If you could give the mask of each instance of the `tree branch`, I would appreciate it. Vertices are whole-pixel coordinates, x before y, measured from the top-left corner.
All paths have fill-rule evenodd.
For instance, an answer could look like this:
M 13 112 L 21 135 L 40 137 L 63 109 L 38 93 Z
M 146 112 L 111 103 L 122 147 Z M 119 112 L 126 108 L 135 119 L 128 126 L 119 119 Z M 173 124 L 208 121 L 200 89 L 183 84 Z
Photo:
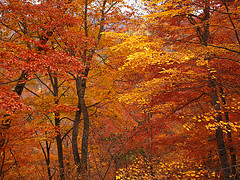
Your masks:
M 44 83 L 35 73 L 35 77 L 48 89 L 54 96 L 54 93 L 46 83 Z
M 25 86 L 24 89 L 25 89 L 33 94 L 38 97 L 41 97 L 39 95 L 29 89 Z

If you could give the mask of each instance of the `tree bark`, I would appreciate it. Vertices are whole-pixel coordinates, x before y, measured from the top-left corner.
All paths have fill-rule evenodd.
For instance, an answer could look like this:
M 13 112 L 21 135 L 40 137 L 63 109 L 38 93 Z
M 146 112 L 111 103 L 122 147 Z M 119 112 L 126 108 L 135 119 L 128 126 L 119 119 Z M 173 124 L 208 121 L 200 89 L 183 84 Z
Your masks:
M 77 111 L 76 112 L 73 126 L 72 137 L 72 148 L 75 164 L 77 168 L 78 175 L 82 176 L 82 180 L 87 178 L 87 173 L 86 175 L 87 170 L 87 166 L 88 148 L 89 127 L 89 119 L 88 110 L 86 106 L 85 100 L 86 80 L 87 75 L 88 77 L 89 68 L 86 68 L 84 72 L 84 76 L 83 77 L 78 75 L 76 78 L 76 85 L 78 101 L 78 106 L 79 110 Z M 77 139 L 78 135 L 78 128 L 80 121 L 81 113 L 83 116 L 83 125 L 84 123 L 83 130 L 82 142 L 81 153 L 81 159 L 79 156 L 78 147 L 78 143 Z
M 40 141 L 39 143 L 40 145 L 43 153 L 44 155 L 45 160 L 47 167 L 48 179 L 51 180 L 52 180 L 51 170 L 50 165 L 50 151 L 51 141 L 48 145 L 48 141 L 45 141 L 46 150 L 45 152 L 44 145 L 43 147 Z
M 216 130 L 215 137 L 216 135 L 216 140 L 218 145 L 218 149 L 219 157 L 221 164 L 223 174 L 223 178 L 226 180 L 230 179 L 230 174 L 231 174 L 229 166 L 228 158 L 224 140 L 223 132 L 220 124 L 222 120 L 222 116 L 220 113 L 221 109 L 219 101 L 220 101 L 218 97 L 216 77 L 214 77 L 213 73 L 210 73 L 209 80 L 209 86 L 211 89 L 211 102 L 216 114 L 217 114 L 215 119 L 219 124 Z M 203 10 L 204 17 L 203 18 L 203 28 L 202 33 L 200 32 L 198 33 L 200 38 L 199 38 L 202 45 L 204 46 L 208 46 L 209 36 L 210 35 L 209 30 L 209 24 L 210 14 L 209 1 L 205 0 L 205 6 Z M 210 55 L 206 53 L 205 59 L 206 61 L 210 61 L 211 59 Z
M 232 137 L 231 128 L 229 127 L 228 126 L 227 137 L 229 145 L 229 148 L 231 160 L 231 166 L 232 174 L 234 178 L 235 179 L 239 179 L 239 177 L 237 173 L 237 167 L 236 169 L 237 162 L 236 153 L 235 149 L 232 144 Z M 220 92 L 220 96 L 223 106 L 227 105 L 226 104 L 226 100 L 222 86 L 219 86 Z M 229 116 L 227 111 L 225 111 L 224 114 L 224 118 L 226 122 L 229 122 Z
M 21 96 L 26 83 L 27 77 L 26 78 L 27 75 L 25 71 L 22 71 L 22 72 L 19 79 L 17 84 L 14 89 L 15 92 L 20 96 Z
M 49 180 L 52 180 L 52 178 L 50 166 L 50 145 L 52 144 L 48 144 L 47 140 L 46 143 L 46 159 L 47 169 Z
M 76 111 L 73 125 L 72 138 L 72 150 L 74 158 L 75 165 L 77 166 L 77 170 L 78 176 L 81 176 L 83 180 L 84 179 L 88 179 L 87 171 L 88 157 L 88 146 L 89 128 L 90 124 L 89 123 L 89 116 L 87 107 L 85 101 L 86 80 L 89 70 L 87 66 L 84 73 L 84 77 L 78 76 L 76 78 L 76 85 L 78 100 L 78 111 Z M 82 114 L 83 120 L 83 132 L 82 139 L 81 154 L 81 158 L 79 157 L 78 146 L 78 139 L 77 141 L 78 133 L 78 128 L 80 121 L 81 114 Z
M 76 111 L 75 115 L 74 124 L 73 122 L 72 139 L 72 150 L 74 158 L 75 165 L 77 166 L 77 171 L 79 175 L 81 171 L 80 162 L 80 158 L 78 150 L 78 139 L 77 141 L 78 133 L 78 128 L 80 121 L 81 111 L 82 113 L 81 108 L 80 100 L 81 98 L 81 77 L 77 76 L 76 81 L 76 85 L 78 100 L 78 111 Z
M 64 180 L 65 179 L 64 174 L 64 168 L 63 153 L 62 141 L 60 132 L 59 131 L 56 137 L 57 147 L 58 156 L 59 170 L 60 176 L 60 180 Z M 56 117 L 55 120 L 55 127 L 60 127 L 60 123 L 59 118 Z M 55 116 L 60 115 L 57 113 L 55 113 Z
M 228 130 L 227 135 L 229 146 L 229 148 L 231 160 L 231 166 L 232 174 L 234 178 L 234 179 L 238 180 L 239 178 L 239 177 L 237 173 L 237 160 L 236 153 L 235 149 L 232 144 L 232 134 L 230 130 L 229 132 Z M 225 113 L 225 117 L 227 121 L 228 122 L 229 122 L 228 117 L 229 119 L 228 114 L 228 112 Z
M 88 110 L 86 106 L 85 100 L 82 98 L 80 102 L 81 102 L 81 106 L 83 115 L 84 124 L 82 140 L 82 144 L 81 159 L 81 169 L 82 179 L 86 179 L 87 175 L 87 171 L 88 157 L 88 145 L 89 129 L 89 119 Z
M 59 111 L 56 111 L 54 112 L 55 116 L 55 127 L 58 128 L 59 128 L 59 132 L 57 132 L 56 140 L 57 144 L 58 160 L 59 166 L 60 180 L 64 180 L 65 179 L 64 170 L 64 164 L 63 151 L 61 135 L 60 130 L 60 115 Z M 55 105 L 57 106 L 59 104 L 58 93 L 59 95 L 58 88 L 58 79 L 57 77 L 53 77 L 49 74 L 51 79 L 53 79 L 52 83 L 53 87 L 54 96 L 55 98 Z
M 220 113 L 221 109 L 218 96 L 217 93 L 217 86 L 215 76 L 214 78 L 212 74 L 210 77 L 210 88 L 212 89 L 211 96 L 212 106 L 213 104 L 214 109 L 216 112 L 217 113 L 216 120 L 219 124 L 216 130 L 216 141 L 217 139 L 219 157 L 221 164 L 222 167 L 223 177 L 225 180 L 229 180 L 230 178 L 230 174 L 231 174 L 229 166 L 228 158 L 224 140 L 223 132 L 220 124 L 222 120 L 222 116 Z

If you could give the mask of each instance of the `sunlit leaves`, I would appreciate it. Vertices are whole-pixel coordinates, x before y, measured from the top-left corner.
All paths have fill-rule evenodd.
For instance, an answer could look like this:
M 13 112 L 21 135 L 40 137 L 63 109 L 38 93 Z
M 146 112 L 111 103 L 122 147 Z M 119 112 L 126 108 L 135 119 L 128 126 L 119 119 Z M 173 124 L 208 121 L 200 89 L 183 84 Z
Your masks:
M 202 164 L 198 164 L 193 161 L 189 160 L 187 160 L 180 162 L 174 162 L 176 161 L 168 162 L 163 162 L 162 163 L 160 159 L 155 159 L 151 160 L 151 162 L 144 158 L 140 157 L 141 158 L 136 158 L 133 162 L 128 168 L 128 169 L 123 168 L 118 171 L 116 177 L 116 179 L 122 180 L 123 179 L 197 179 L 201 178 L 205 179 L 210 178 L 219 178 L 220 176 L 219 172 L 217 172 L 207 169 L 204 168 Z

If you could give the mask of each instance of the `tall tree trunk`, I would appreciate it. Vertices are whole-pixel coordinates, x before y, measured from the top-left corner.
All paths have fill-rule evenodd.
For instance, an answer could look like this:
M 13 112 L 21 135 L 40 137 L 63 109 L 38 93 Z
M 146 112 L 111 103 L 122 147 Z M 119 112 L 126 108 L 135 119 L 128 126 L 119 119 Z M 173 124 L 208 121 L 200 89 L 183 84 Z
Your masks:
M 231 166 L 232 174 L 234 178 L 234 179 L 238 180 L 239 178 L 238 174 L 237 173 L 237 160 L 236 153 L 235 149 L 232 144 L 232 135 L 231 131 L 229 131 L 228 130 L 227 135 L 229 146 L 229 148 L 231 160 Z M 228 123 L 229 121 L 229 119 L 228 112 L 225 112 L 225 118 L 227 121 Z M 230 128 L 228 129 L 230 130 Z
M 48 179 L 51 180 L 52 180 L 51 170 L 50 165 L 50 153 L 51 141 L 48 145 L 48 141 L 45 142 L 46 150 L 45 152 L 44 145 L 43 147 L 40 141 L 39 143 L 40 145 L 43 153 L 44 155 L 45 160 L 47 167 Z
M 82 76 L 77 75 L 76 79 L 75 77 L 76 82 L 76 86 L 78 98 L 78 106 L 79 110 L 77 111 L 76 112 L 73 126 L 72 139 L 72 148 L 75 164 L 77 167 L 78 174 L 82 176 L 82 179 L 87 179 L 88 155 L 88 148 L 89 128 L 90 126 L 88 110 L 86 104 L 85 100 L 86 80 L 88 76 L 90 66 L 89 65 L 89 60 L 91 60 L 99 42 L 104 28 L 105 12 L 106 14 L 105 9 L 107 2 L 107 0 L 103 0 L 102 6 L 100 11 L 101 13 L 100 26 L 96 40 L 97 40 L 97 44 L 95 48 L 89 50 L 85 49 L 83 53 L 82 60 L 86 68 Z M 78 134 L 78 126 L 80 122 L 80 119 L 82 113 L 83 121 L 83 130 L 82 141 L 81 154 L 81 158 L 79 157 L 78 148 L 77 138 Z M 89 1 L 85 0 L 84 3 L 84 26 L 85 36 L 88 37 L 89 26 L 88 23 L 88 5 Z M 73 51 L 71 54 L 74 55 Z M 111 9 L 109 7 L 108 11 Z
M 231 160 L 231 164 L 232 174 L 234 178 L 234 179 L 238 180 L 239 178 L 238 174 L 237 173 L 237 160 L 236 153 L 235 149 L 232 144 L 232 134 L 230 128 L 229 129 L 228 133 L 227 131 L 227 135 L 229 146 L 229 148 Z M 229 119 L 228 112 L 225 112 L 225 118 L 228 123 L 229 121 Z
M 216 139 L 218 144 L 218 148 L 219 158 L 221 163 L 223 175 L 223 177 L 225 180 L 229 180 L 231 172 L 230 171 L 228 159 L 227 153 L 225 145 L 223 133 L 221 126 L 219 125 L 216 130 Z M 210 80 L 210 88 L 212 88 L 211 97 L 212 104 L 217 114 L 216 118 L 216 122 L 221 123 L 222 119 L 222 115 L 220 114 L 221 109 L 218 96 L 217 93 L 217 88 L 215 76 L 211 75 Z
M 226 180 L 230 179 L 230 174 L 231 174 L 229 166 L 228 158 L 224 140 L 223 132 L 221 126 L 219 125 L 216 130 L 216 134 L 215 134 L 218 146 L 218 148 L 219 158 L 221 163 L 223 175 L 223 178 Z M 204 17 L 203 18 L 203 29 L 200 33 L 199 28 L 198 29 L 199 39 L 202 45 L 207 47 L 209 39 L 210 39 L 209 26 L 210 13 L 209 2 L 208 0 L 205 0 L 205 6 L 203 10 Z M 219 124 L 222 120 L 222 116 L 220 113 L 221 109 L 217 92 L 217 85 L 216 78 L 211 72 L 210 74 L 209 81 L 209 85 L 212 90 L 211 95 L 211 101 L 215 111 L 217 113 L 216 118 L 216 120 Z M 211 58 L 210 55 L 206 54 L 205 60 L 210 62 Z
M 62 142 L 61 135 L 59 131 L 56 137 L 57 146 L 58 158 L 59 168 L 60 176 L 60 180 L 64 180 L 65 179 L 64 176 L 64 168 L 63 155 L 63 151 Z M 59 129 L 60 132 L 60 130 L 60 120 L 58 116 L 59 116 L 59 113 L 57 112 L 55 112 L 55 127 L 58 127 Z
M 229 148 L 231 160 L 231 166 L 232 174 L 234 178 L 235 179 L 239 179 L 239 177 L 237 173 L 237 167 L 236 169 L 237 162 L 236 153 L 235 149 L 232 144 L 232 137 L 231 128 L 229 127 L 228 126 L 227 137 L 229 145 Z M 220 96 L 223 106 L 227 105 L 226 104 L 226 100 L 222 86 L 219 86 L 220 94 Z M 229 122 L 229 116 L 227 111 L 225 112 L 224 113 L 224 118 L 227 123 Z
M 47 141 L 46 142 L 46 159 L 47 169 L 49 180 L 52 180 L 52 178 L 50 166 L 50 151 L 51 141 L 49 145 Z
M 222 168 L 223 176 L 224 180 L 229 180 L 230 178 L 230 173 L 231 175 L 230 171 L 229 164 L 227 156 L 227 153 L 225 145 L 223 138 L 223 132 L 221 127 L 219 126 L 216 130 L 216 138 L 218 145 L 219 156 Z M 217 119 L 220 119 L 221 115 L 220 117 L 219 115 Z
M 86 179 L 87 166 L 88 146 L 89 126 L 89 119 L 88 110 L 86 106 L 85 99 L 86 79 L 86 78 L 88 74 L 89 68 L 86 68 L 84 73 L 84 77 L 78 75 L 76 78 L 76 85 L 78 101 L 78 106 L 79 110 L 77 111 L 76 112 L 73 126 L 72 137 L 72 148 L 75 164 L 77 168 L 78 175 L 84 176 L 84 179 Z M 78 128 L 80 121 L 81 113 L 83 116 L 83 125 L 84 123 L 83 130 L 82 142 L 81 153 L 81 159 L 79 156 L 78 147 L 78 143 L 77 139 L 78 135 Z
M 54 112 L 55 116 L 55 127 L 58 128 L 59 128 L 59 132 L 57 132 L 56 140 L 57 144 L 58 160 L 59 166 L 60 180 L 64 180 L 65 179 L 64 174 L 64 164 L 63 151 L 61 135 L 60 128 L 60 114 L 58 110 Z M 55 99 L 55 105 L 57 105 L 59 104 L 58 93 L 59 95 L 58 88 L 58 79 L 59 78 L 55 77 L 52 78 L 51 74 L 49 74 L 51 79 L 53 80 L 52 82 L 54 95 Z
M 76 111 L 75 115 L 74 124 L 73 122 L 72 139 L 72 150 L 75 164 L 77 167 L 77 171 L 79 175 L 81 171 L 80 162 L 80 158 L 78 150 L 78 139 L 77 141 L 78 133 L 78 127 L 80 122 L 81 112 L 82 112 L 81 109 L 80 98 L 81 100 L 81 78 L 82 77 L 78 76 L 76 78 L 76 85 L 78 101 L 78 111 Z
M 88 156 L 88 145 L 89 129 L 89 119 L 88 110 L 86 106 L 84 98 L 82 98 L 81 101 L 80 100 L 83 116 L 84 126 L 83 130 L 82 143 L 81 160 L 81 169 L 82 179 L 87 179 L 87 172 Z

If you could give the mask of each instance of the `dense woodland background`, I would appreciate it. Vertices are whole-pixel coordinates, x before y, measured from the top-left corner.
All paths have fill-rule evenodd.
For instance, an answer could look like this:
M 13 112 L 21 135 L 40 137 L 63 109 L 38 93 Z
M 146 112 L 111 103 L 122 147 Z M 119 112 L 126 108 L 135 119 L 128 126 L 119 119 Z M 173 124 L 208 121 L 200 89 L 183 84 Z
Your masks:
M 120 0 L 0 0 L 0 41 L 0 179 L 87 179 L 99 180 L 126 179 L 172 180 L 177 179 L 239 179 L 240 153 L 240 40 L 240 0 L 144 0 L 133 4 Z

